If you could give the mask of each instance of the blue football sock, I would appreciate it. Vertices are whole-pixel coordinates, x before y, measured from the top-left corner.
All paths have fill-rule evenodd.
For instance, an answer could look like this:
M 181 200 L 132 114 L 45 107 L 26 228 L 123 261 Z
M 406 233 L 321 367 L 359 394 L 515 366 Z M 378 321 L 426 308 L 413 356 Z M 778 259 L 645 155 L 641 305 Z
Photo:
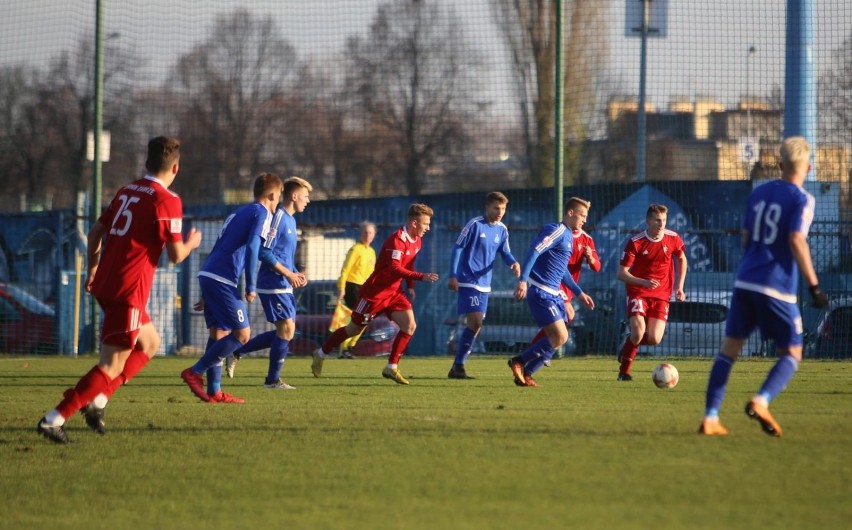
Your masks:
M 457 353 L 454 362 L 457 365 L 464 365 L 471 351 L 475 338 L 475 334 L 469 327 L 465 327 L 458 342 Z
M 550 342 L 546 336 L 528 347 L 520 356 L 522 363 L 526 366 L 531 361 L 545 356 L 549 351 L 551 356 L 553 348 L 550 343 Z
M 268 375 L 265 382 L 269 385 L 278 381 L 288 352 L 289 340 L 282 339 L 275 335 L 270 346 Z
M 208 389 L 215 378 L 216 384 L 220 385 L 221 381 L 221 367 L 225 358 L 241 345 L 240 341 L 230 333 L 228 335 L 216 341 L 208 348 L 203 356 L 193 365 L 192 369 L 195 373 L 202 374 L 207 372 L 208 384 Z M 216 377 L 215 370 L 212 373 L 207 371 L 219 364 L 218 377 Z
M 245 344 L 236 349 L 233 353 L 237 356 L 247 353 L 266 349 L 270 348 L 273 343 L 274 338 L 277 336 L 275 330 L 271 330 L 260 334 L 252 338 Z
M 716 357 L 710 373 L 706 394 L 705 407 L 705 415 L 711 417 L 718 417 L 719 411 L 726 392 L 726 387 L 734 361 L 730 358 L 719 353 Z
M 790 355 L 785 355 L 778 359 L 772 369 L 771 369 L 758 394 L 766 398 L 767 402 L 771 402 L 780 392 L 784 390 L 798 369 L 798 361 Z
M 543 352 L 541 356 L 531 360 L 525 364 L 524 369 L 525 374 L 533 375 L 540 369 L 550 360 L 555 353 L 556 349 L 552 347 L 548 341 L 549 348 Z
M 208 369 L 206 372 L 207 378 L 207 393 L 212 396 L 221 390 L 221 375 L 222 373 L 223 361 L 219 361 Z

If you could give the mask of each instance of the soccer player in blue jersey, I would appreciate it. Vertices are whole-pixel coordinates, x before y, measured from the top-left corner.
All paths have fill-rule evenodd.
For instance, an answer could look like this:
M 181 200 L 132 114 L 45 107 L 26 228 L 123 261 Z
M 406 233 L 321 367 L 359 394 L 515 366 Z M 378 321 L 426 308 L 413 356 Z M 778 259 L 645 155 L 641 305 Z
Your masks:
M 780 151 L 781 178 L 756 187 L 748 197 L 743 224 L 743 244 L 745 252 L 734 282 L 733 296 L 726 323 L 726 335 L 710 372 L 706 396 L 705 416 L 699 429 L 701 435 L 728 435 L 728 430 L 720 423 L 719 413 L 732 367 L 749 335 L 758 327 L 765 338 L 773 339 L 777 347 L 778 358 L 758 392 L 746 404 L 745 413 L 760 424 L 764 432 L 773 436 L 781 436 L 782 430 L 769 411 L 769 404 L 791 381 L 802 358 L 803 330 L 801 315 L 797 305 L 797 288 L 799 271 L 809 287 L 813 307 L 823 307 L 828 304 L 828 297 L 820 288 L 818 278 L 813 266 L 807 236 L 814 214 L 815 198 L 801 187 L 810 169 L 811 146 L 803 137 L 795 136 L 783 141 Z
M 264 388 L 289 390 L 296 388 L 283 381 L 281 374 L 291 340 L 295 334 L 296 305 L 293 289 L 302 287 L 307 284 L 307 277 L 295 267 L 295 255 L 297 244 L 297 229 L 294 214 L 303 212 L 310 201 L 311 185 L 304 178 L 290 177 L 284 181 L 281 205 L 274 214 L 268 237 L 259 251 L 259 259 L 263 264 L 258 272 L 257 291 L 268 322 L 275 324 L 275 329 L 257 335 L 226 358 L 226 374 L 232 379 L 236 364 L 242 354 L 263 349 L 269 348 L 269 368 L 264 384 Z
M 466 326 L 457 342 L 456 357 L 447 377 L 453 379 L 473 379 L 465 371 L 465 363 L 471 351 L 475 338 L 481 329 L 487 311 L 488 295 L 491 290 L 491 280 L 496 254 L 500 254 L 505 264 L 510 267 L 515 278 L 520 275 L 520 265 L 511 253 L 508 238 L 508 230 L 501 220 L 505 214 L 508 198 L 502 193 L 494 191 L 488 194 L 486 199 L 484 216 L 478 216 L 469 220 L 462 230 L 455 243 L 451 256 L 451 266 L 447 288 L 458 293 L 457 310 L 459 315 L 466 314 Z
M 539 386 L 531 376 L 551 358 L 557 349 L 568 341 L 567 316 L 559 285 L 563 282 L 588 309 L 594 309 L 594 300 L 580 288 L 571 275 L 567 266 L 573 247 L 572 232 L 581 228 L 586 220 L 590 203 L 580 198 L 573 197 L 566 201 L 563 222 L 545 225 L 530 246 L 515 291 L 515 297 L 519 300 L 526 298 L 534 318 L 539 326 L 544 328 L 546 336 L 532 344 L 518 356 L 509 359 L 508 364 L 514 376 L 516 384 L 520 386 Z
M 224 393 L 221 389 L 221 376 L 223 360 L 251 337 L 246 302 L 250 303 L 257 297 L 256 274 L 260 250 L 263 241 L 267 239 L 273 212 L 279 202 L 283 186 L 281 179 L 276 174 L 264 173 L 256 178 L 253 189 L 255 202 L 240 207 L 224 221 L 220 234 L 198 275 L 202 296 L 202 304 L 206 323 L 210 333 L 205 354 L 191 367 L 184 370 L 180 375 L 194 394 L 205 402 L 244 403 L 243 399 Z M 245 272 L 245 303 L 239 292 L 238 282 Z M 207 388 L 205 392 L 203 376 L 207 372 Z

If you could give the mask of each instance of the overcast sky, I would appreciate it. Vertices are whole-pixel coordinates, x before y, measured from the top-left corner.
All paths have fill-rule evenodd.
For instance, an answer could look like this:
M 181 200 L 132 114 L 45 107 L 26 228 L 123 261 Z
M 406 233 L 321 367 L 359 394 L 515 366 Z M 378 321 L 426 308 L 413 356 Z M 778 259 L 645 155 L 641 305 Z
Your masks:
M 786 0 L 722 0 L 707 2 L 668 0 L 668 33 L 666 39 L 652 39 L 649 45 L 648 100 L 662 107 L 675 96 L 697 97 L 708 96 L 732 106 L 746 89 L 746 66 L 750 65 L 751 92 L 766 97 L 774 86 L 783 86 L 785 9 Z M 204 37 L 215 17 L 242 6 L 259 15 L 274 15 L 287 38 L 303 58 L 308 55 L 320 58 L 341 51 L 347 36 L 365 33 L 380 0 L 149 0 L 105 0 L 105 32 L 119 32 L 118 44 L 136 51 L 149 61 L 149 76 L 159 78 L 178 56 Z M 77 40 L 93 28 L 94 0 L 5 0 L 0 28 L 0 64 L 31 62 L 41 64 L 64 49 L 72 48 Z M 499 39 L 491 19 L 489 0 L 462 0 L 451 2 L 469 30 L 469 36 L 491 61 L 490 78 L 485 80 L 491 98 L 501 99 L 508 85 Z M 627 0 L 611 1 L 609 76 L 628 91 L 638 95 L 639 63 L 639 39 L 624 37 L 624 13 Z M 817 19 L 815 55 L 818 69 L 824 68 L 832 53 L 852 32 L 852 3 L 847 0 L 815 0 Z M 752 45 L 757 49 L 748 61 L 748 50 Z

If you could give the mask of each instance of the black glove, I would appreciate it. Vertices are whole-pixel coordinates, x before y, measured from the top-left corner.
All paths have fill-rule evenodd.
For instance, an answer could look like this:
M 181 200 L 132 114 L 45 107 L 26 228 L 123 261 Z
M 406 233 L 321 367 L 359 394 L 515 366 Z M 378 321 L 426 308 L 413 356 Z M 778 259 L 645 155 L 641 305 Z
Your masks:
M 828 305 L 829 301 L 828 297 L 825 292 L 820 289 L 819 285 L 815 285 L 808 288 L 812 298 L 811 306 L 815 308 L 822 308 Z

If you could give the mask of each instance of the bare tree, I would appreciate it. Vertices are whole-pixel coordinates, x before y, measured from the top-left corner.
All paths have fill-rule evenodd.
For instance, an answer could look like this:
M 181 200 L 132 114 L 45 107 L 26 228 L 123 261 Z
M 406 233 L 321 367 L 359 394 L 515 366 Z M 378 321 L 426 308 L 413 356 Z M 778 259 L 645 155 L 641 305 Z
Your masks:
M 4 144 L 2 157 L 5 174 L 18 184 L 17 193 L 25 194 L 29 200 L 56 207 L 73 206 L 76 192 L 90 189 L 90 172 L 86 157 L 86 136 L 93 123 L 94 82 L 93 75 L 93 37 L 80 39 L 75 52 L 64 52 L 51 60 L 45 71 L 20 66 L 7 68 L 0 72 L 0 105 L 2 109 L 0 129 L 7 140 Z M 114 46 L 107 46 L 105 57 L 105 101 L 117 102 L 132 90 L 135 70 L 140 63 L 132 52 L 123 52 Z M 122 136 L 132 120 L 132 106 L 105 104 L 105 127 Z M 125 166 L 113 163 L 113 167 L 126 176 Z M 119 151 L 114 151 L 116 160 L 122 160 Z
M 182 159 L 185 169 L 198 176 L 204 176 L 208 185 L 201 191 L 188 179 L 177 185 L 186 199 L 219 200 L 227 182 L 242 187 L 248 186 L 252 176 L 261 169 L 268 169 L 282 150 L 270 133 L 281 120 L 286 120 L 287 95 L 292 86 L 298 68 L 295 49 L 284 39 L 272 16 L 256 17 L 243 8 L 219 17 L 210 36 L 179 59 L 167 84 L 167 89 L 186 103 L 180 117 L 180 136 L 189 147 Z
M 538 186 L 546 186 L 553 182 L 554 159 L 556 48 L 556 3 L 548 0 L 492 0 L 495 19 L 511 57 L 515 91 L 522 125 L 531 184 Z M 564 17 L 567 22 L 565 61 L 564 135 L 570 150 L 566 158 L 568 173 L 565 183 L 570 183 L 579 170 L 580 150 L 587 137 L 589 125 L 594 119 L 596 98 L 594 88 L 597 76 L 603 71 L 607 33 L 604 15 L 609 6 L 609 1 L 572 0 L 568 3 Z
M 477 56 L 463 38 L 465 33 L 452 9 L 443 7 L 437 1 L 393 0 L 380 5 L 366 37 L 351 37 L 347 44 L 348 77 L 347 84 L 352 90 L 363 128 L 387 137 L 392 143 L 383 148 L 380 179 L 393 182 L 398 175 L 403 174 L 407 193 L 416 196 L 422 192 L 427 170 L 454 156 L 468 141 L 468 126 L 473 118 Z

